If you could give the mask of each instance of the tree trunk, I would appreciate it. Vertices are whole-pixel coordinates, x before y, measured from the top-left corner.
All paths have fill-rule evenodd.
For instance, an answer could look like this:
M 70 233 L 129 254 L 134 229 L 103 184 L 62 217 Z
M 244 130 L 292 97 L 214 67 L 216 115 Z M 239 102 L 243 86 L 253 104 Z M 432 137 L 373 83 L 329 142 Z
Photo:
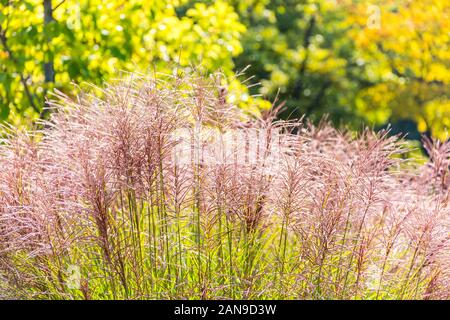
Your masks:
M 55 76 L 53 59 L 50 54 L 48 54 L 44 63 L 44 67 L 45 81 L 46 83 L 55 81 Z M 52 0 L 44 0 L 43 4 L 44 6 L 44 29 L 50 22 L 54 21 L 53 15 Z M 45 34 L 45 36 L 47 43 L 47 53 L 49 53 L 50 49 L 51 36 Z

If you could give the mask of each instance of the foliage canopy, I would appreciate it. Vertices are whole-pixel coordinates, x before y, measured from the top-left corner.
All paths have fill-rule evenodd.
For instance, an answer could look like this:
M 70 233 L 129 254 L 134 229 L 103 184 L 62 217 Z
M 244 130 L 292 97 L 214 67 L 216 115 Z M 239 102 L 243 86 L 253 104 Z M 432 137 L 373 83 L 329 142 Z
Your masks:
M 206 72 L 222 71 L 226 76 L 229 102 L 238 101 L 241 107 L 251 112 L 269 108 L 276 96 L 287 102 L 281 118 L 298 117 L 305 114 L 316 120 L 329 113 L 333 121 L 359 126 L 362 121 L 379 127 L 393 121 L 395 130 L 409 131 L 413 138 L 419 131 L 445 139 L 450 120 L 450 49 L 450 3 L 445 0 L 396 1 L 304 0 L 295 1 L 269 0 L 232 0 L 204 1 L 182 0 L 146 1 L 140 0 L 103 2 L 96 0 L 62 1 L 47 0 L 0 0 L 0 119 L 16 124 L 31 124 L 30 120 L 47 116 L 43 110 L 49 90 L 56 88 L 67 93 L 74 93 L 70 82 L 99 84 L 116 76 L 119 70 L 147 72 L 151 69 L 167 72 L 199 65 Z M 238 73 L 250 65 L 246 75 L 255 75 L 249 83 Z M 246 88 L 251 83 L 261 85 Z

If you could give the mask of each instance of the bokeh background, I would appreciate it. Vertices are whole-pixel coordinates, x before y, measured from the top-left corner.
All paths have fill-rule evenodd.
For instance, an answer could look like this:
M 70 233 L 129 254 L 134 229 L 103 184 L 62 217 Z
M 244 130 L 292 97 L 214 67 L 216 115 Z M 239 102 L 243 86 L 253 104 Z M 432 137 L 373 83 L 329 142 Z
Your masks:
M 228 0 L 208 1 L 168 0 L 0 0 L 0 121 L 28 127 L 38 119 L 48 117 L 45 99 L 54 88 L 73 96 L 80 90 L 71 84 L 93 83 L 99 85 L 120 75 L 120 70 L 144 72 L 170 72 L 198 68 L 206 73 L 220 70 L 226 75 L 224 81 L 229 88 L 228 99 L 252 113 L 270 108 L 276 96 L 287 104 L 279 117 L 296 118 L 305 115 L 318 122 L 325 114 L 337 125 L 358 129 L 365 124 L 377 129 L 391 124 L 393 132 L 406 132 L 410 139 L 420 139 L 421 133 L 447 140 L 447 130 L 450 125 L 450 0 L 375 0 L 371 1 L 327 0 L 314 1 L 300 0 Z

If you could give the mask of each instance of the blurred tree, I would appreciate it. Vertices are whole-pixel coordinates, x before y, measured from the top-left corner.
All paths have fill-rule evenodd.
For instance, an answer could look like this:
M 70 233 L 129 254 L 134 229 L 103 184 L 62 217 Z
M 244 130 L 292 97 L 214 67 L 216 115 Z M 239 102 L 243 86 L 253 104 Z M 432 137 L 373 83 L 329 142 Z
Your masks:
M 423 0 L 419 1 L 401 0 L 358 1 L 350 0 L 231 0 L 248 31 L 242 38 L 244 52 L 234 59 L 237 66 L 253 65 L 249 72 L 255 74 L 262 85 L 258 92 L 273 98 L 280 88 L 282 98 L 287 100 L 288 108 L 282 117 L 307 115 L 319 118 L 325 113 L 329 113 L 335 122 L 359 124 L 361 119 L 370 124 L 378 126 L 391 121 L 398 130 L 404 129 L 403 120 L 409 120 L 417 123 L 417 128 L 411 128 L 411 137 L 417 137 L 417 130 L 445 138 L 445 131 L 450 125 L 449 81 L 450 49 L 450 2 L 446 0 Z
M 231 0 L 122 0 L 105 2 L 98 0 L 0 0 L 0 119 L 18 123 L 41 116 L 47 91 L 55 87 L 69 93 L 70 81 L 100 83 L 117 75 L 118 70 L 140 71 L 145 72 L 155 67 L 160 71 L 170 71 L 170 67 L 179 64 L 183 68 L 200 65 L 207 71 L 223 70 L 230 89 L 228 99 L 253 112 L 270 106 L 269 102 L 277 96 L 287 102 L 282 117 L 299 117 L 304 114 L 316 120 L 329 113 L 332 120 L 358 126 L 364 121 L 377 127 L 393 121 L 395 131 L 406 127 L 416 138 L 419 131 L 445 138 L 445 131 L 450 125 L 449 83 L 450 45 L 450 2 L 446 0 Z M 237 71 L 249 66 L 247 74 L 256 76 L 251 82 L 237 76 Z M 261 83 L 248 89 L 243 85 Z
M 348 13 L 346 20 L 349 26 L 349 35 L 353 40 L 364 67 L 364 74 L 374 85 L 358 92 L 356 99 L 357 112 L 365 115 L 368 120 L 375 123 L 392 122 L 401 123 L 403 118 L 416 121 L 418 131 L 443 138 L 447 138 L 446 131 L 450 125 L 450 2 L 446 0 L 423 0 L 419 1 L 403 0 L 377 0 L 374 5 L 368 5 L 368 1 L 346 1 L 344 6 Z
M 335 122 L 345 119 L 348 122 L 360 123 L 362 118 L 356 114 L 354 104 L 356 93 L 368 84 L 365 78 L 360 78 L 361 66 L 352 41 L 347 35 L 348 27 L 345 22 L 346 13 L 336 2 L 325 0 L 314 1 L 306 0 L 246 0 L 242 1 L 231 0 L 248 30 L 242 40 L 244 52 L 235 59 L 237 66 L 251 65 L 249 73 L 254 74 L 262 85 L 258 91 L 272 100 L 279 92 L 281 98 L 287 101 L 287 108 L 281 117 L 299 117 L 305 115 L 318 119 L 327 112 Z
M 256 109 L 255 105 L 267 105 L 267 102 L 249 97 L 245 88 L 233 73 L 234 65 L 232 57 L 242 52 L 240 38 L 245 29 L 232 7 L 224 1 L 216 1 L 207 5 L 200 3 L 194 5 L 187 10 L 182 10 L 186 1 L 136 0 L 111 1 L 91 0 L 68 1 L 58 0 L 0 0 L 0 119 L 22 124 L 24 120 L 45 116 L 42 112 L 47 91 L 55 87 L 63 91 L 72 91 L 70 81 L 79 83 L 85 81 L 97 84 L 116 75 L 119 70 L 147 72 L 155 67 L 160 71 L 170 71 L 169 65 L 179 64 L 183 67 L 200 65 L 207 71 L 222 70 L 229 78 L 232 91 L 246 96 L 246 106 Z

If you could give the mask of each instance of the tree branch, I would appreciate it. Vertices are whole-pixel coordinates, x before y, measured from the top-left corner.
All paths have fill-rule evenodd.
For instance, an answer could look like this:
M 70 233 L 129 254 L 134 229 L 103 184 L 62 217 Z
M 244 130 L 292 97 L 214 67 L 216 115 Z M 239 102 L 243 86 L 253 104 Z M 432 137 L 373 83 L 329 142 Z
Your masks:
M 63 0 L 53 8 L 53 12 L 54 11 L 59 8 L 63 3 L 64 5 L 65 0 Z

